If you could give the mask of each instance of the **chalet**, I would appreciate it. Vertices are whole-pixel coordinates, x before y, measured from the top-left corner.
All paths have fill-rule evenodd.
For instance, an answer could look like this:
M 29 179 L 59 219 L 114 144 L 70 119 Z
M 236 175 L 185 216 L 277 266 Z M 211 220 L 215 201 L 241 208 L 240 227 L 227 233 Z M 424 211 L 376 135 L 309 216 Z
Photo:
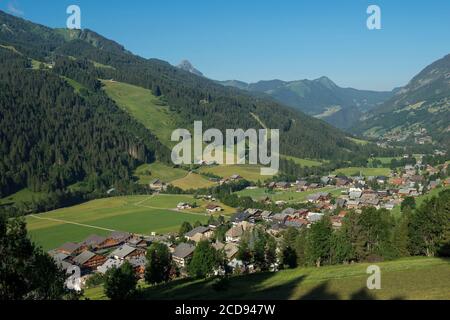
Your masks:
M 158 191 L 158 192 L 162 191 L 166 189 L 166 184 L 160 180 L 158 179 L 153 179 L 149 184 L 150 189 L 154 191 Z
M 244 232 L 244 228 L 240 225 L 236 225 L 229 229 L 225 234 L 225 238 L 226 242 L 239 242 Z
M 274 236 L 277 236 L 281 232 L 287 228 L 287 226 L 283 223 L 273 223 L 268 230 L 268 233 Z
M 182 243 L 175 247 L 172 257 L 174 261 L 178 266 L 182 268 L 188 265 L 189 262 L 193 255 L 194 249 L 195 251 L 195 246 L 187 243 Z
M 296 182 L 296 187 L 297 187 L 299 191 L 303 191 L 307 190 L 308 184 L 308 182 L 304 180 L 301 180 Z
M 389 181 L 390 183 L 391 184 L 395 186 L 400 186 L 404 184 L 405 182 L 406 181 L 402 178 L 396 177 L 397 178 L 393 178 Z
M 330 199 L 330 197 L 329 193 L 324 192 L 320 192 L 318 193 L 312 194 L 307 197 L 307 200 L 312 203 L 317 203 L 320 201 L 325 201 Z
M 446 178 L 448 179 L 444 180 L 443 184 L 446 186 L 450 185 L 450 178 Z
M 306 225 L 307 225 L 307 221 L 306 221 L 302 219 L 289 219 L 284 222 L 285 226 L 289 227 L 300 228 Z
M 202 240 L 209 239 L 213 234 L 213 232 L 210 227 L 209 227 L 200 226 L 193 229 L 185 234 L 185 238 L 192 241 L 199 242 Z
M 97 271 L 102 274 L 104 274 L 110 269 L 115 268 L 119 268 L 124 262 L 124 260 L 120 260 L 109 258 L 101 265 L 97 267 Z
M 88 249 L 88 246 L 84 245 L 85 244 L 71 242 L 67 242 L 60 247 L 55 250 L 61 253 L 64 253 L 68 255 L 77 255 L 84 251 Z
M 112 246 L 117 246 L 123 244 L 133 237 L 133 235 L 127 232 L 115 231 L 109 235 L 108 240 L 111 244 L 115 244 Z
M 321 177 L 320 181 L 325 185 L 327 185 L 331 184 L 332 180 L 330 177 L 326 176 L 322 177 Z
M 319 221 L 323 218 L 324 214 L 323 213 L 319 213 L 309 212 L 307 216 L 308 221 L 312 223 Z
M 277 213 L 273 215 L 272 214 L 271 220 L 275 222 L 280 224 L 284 224 L 289 217 L 289 216 L 290 215 L 281 213 Z
M 349 198 L 354 200 L 357 199 L 361 198 L 362 194 L 362 190 L 358 188 L 350 188 L 349 193 Z
M 114 250 L 110 255 L 110 257 L 121 260 L 128 260 L 134 257 L 145 255 L 145 249 L 141 248 L 134 247 L 127 244 L 125 244 Z
M 227 243 L 225 244 L 221 242 L 217 242 L 212 244 L 212 246 L 218 251 L 223 250 L 229 262 L 230 261 L 234 259 L 235 259 L 239 249 L 238 245 L 235 243 Z
M 96 235 L 91 235 L 85 239 L 82 243 L 92 250 L 99 250 L 107 248 L 115 244 L 108 242 L 109 239 L 105 237 Z
M 264 211 L 261 214 L 261 218 L 266 221 L 269 221 L 271 217 L 273 214 L 273 212 L 271 211 L 266 211 L 268 210 Z
M 440 184 L 440 180 L 436 180 L 434 181 L 430 181 L 428 187 L 429 191 L 430 190 L 437 188 Z
M 404 197 L 408 196 L 412 196 L 418 192 L 413 188 L 401 188 L 403 189 L 399 189 L 398 194 L 399 196 Z
M 276 188 L 279 189 L 286 189 L 290 188 L 291 184 L 290 186 L 290 183 L 286 182 L 277 182 L 276 184 Z
M 232 174 L 234 175 L 230 176 L 230 180 L 233 181 L 239 180 L 243 178 L 241 176 L 237 174 Z
M 345 207 L 345 206 L 347 202 L 347 200 L 342 198 L 338 198 L 336 201 L 336 207 L 341 208 Z
M 245 212 L 239 212 L 235 214 L 230 218 L 230 220 L 233 224 L 237 224 L 243 221 L 246 221 L 250 216 L 251 215 Z
M 102 265 L 107 259 L 107 258 L 101 255 L 96 254 L 90 251 L 86 250 L 81 253 L 73 259 L 73 263 L 77 265 L 83 270 L 93 270 L 97 269 L 97 267 Z
M 360 200 L 348 200 L 346 203 L 346 207 L 349 209 L 356 209 L 358 208 L 360 204 Z
M 66 272 L 69 272 L 74 267 L 72 263 L 71 262 L 71 258 L 68 254 L 59 252 L 55 250 L 53 250 L 48 252 L 48 253 L 53 259 L 60 269 L 61 269 Z
M 321 186 L 317 183 L 311 183 L 308 187 L 308 189 L 316 189 L 320 187 Z
M 291 208 L 287 208 L 285 209 L 280 213 L 287 215 L 293 215 L 291 216 L 295 215 L 296 211 L 296 209 Z
M 378 176 L 375 178 L 377 183 L 380 184 L 384 184 L 388 181 L 388 177 L 384 176 Z
M 150 243 L 146 240 L 142 238 L 138 237 L 134 237 L 130 239 L 125 243 L 133 247 L 137 247 L 146 248 L 149 244 Z
M 177 208 L 178 210 L 182 210 L 191 209 L 192 207 L 189 203 L 183 202 L 181 202 L 177 204 Z
M 332 226 L 334 229 L 338 229 L 342 227 L 342 218 L 338 216 L 334 216 L 330 218 L 332 225 Z
M 208 204 L 206 207 L 206 211 L 211 214 L 216 212 L 220 212 L 223 211 L 222 207 L 218 206 L 220 205 L 212 204 Z
M 338 187 L 342 187 L 346 186 L 350 184 L 350 180 L 346 177 L 338 177 L 337 176 L 335 185 Z
M 393 210 L 395 206 L 395 204 L 391 202 L 389 202 L 382 205 L 384 206 L 381 206 L 385 209 L 389 210 Z

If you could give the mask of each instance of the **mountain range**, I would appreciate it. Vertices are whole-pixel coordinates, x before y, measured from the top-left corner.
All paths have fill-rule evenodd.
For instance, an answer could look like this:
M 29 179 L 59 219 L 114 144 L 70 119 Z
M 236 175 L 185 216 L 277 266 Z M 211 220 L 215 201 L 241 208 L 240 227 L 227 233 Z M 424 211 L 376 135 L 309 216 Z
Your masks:
M 0 195 L 7 195 L 26 187 L 34 191 L 45 191 L 61 189 L 80 181 L 86 181 L 93 188 L 105 189 L 119 182 L 123 184 L 130 180 L 136 167 L 143 163 L 157 161 L 170 163 L 170 150 L 164 142 L 170 139 L 170 128 L 191 128 L 195 120 L 202 120 L 204 128 L 216 128 L 222 131 L 231 128 L 280 128 L 280 152 L 287 156 L 316 159 L 352 159 L 355 153 L 368 153 L 369 149 L 354 142 L 347 134 L 319 120 L 267 98 L 253 95 L 238 89 L 226 87 L 204 77 L 192 73 L 192 67 L 187 71 L 157 59 L 146 59 L 133 54 L 117 43 L 89 30 L 52 29 L 5 13 L 0 10 L 0 148 L 2 155 L 0 159 Z M 150 113 L 145 111 L 150 104 L 148 100 L 136 102 L 137 113 L 133 113 L 105 88 L 105 83 L 131 85 L 147 91 L 154 107 Z M 161 122 L 161 117 L 165 117 L 166 122 Z
M 280 80 L 261 81 L 254 83 L 247 83 L 239 81 L 222 81 L 220 83 L 226 86 L 230 86 L 256 93 L 267 94 L 277 101 L 283 104 L 299 110 L 317 118 L 324 120 L 338 128 L 347 129 L 351 127 L 364 113 L 377 107 L 390 98 L 394 94 L 391 92 L 382 92 L 363 90 L 359 90 L 351 88 L 341 88 L 326 76 L 313 80 L 284 81 Z
M 437 142 L 449 148 L 450 144 L 450 54 L 426 67 L 404 87 L 398 90 L 394 96 L 377 108 L 370 111 L 352 128 L 352 132 L 375 138 L 386 137 L 412 142 L 428 143 L 432 137 L 431 142 Z

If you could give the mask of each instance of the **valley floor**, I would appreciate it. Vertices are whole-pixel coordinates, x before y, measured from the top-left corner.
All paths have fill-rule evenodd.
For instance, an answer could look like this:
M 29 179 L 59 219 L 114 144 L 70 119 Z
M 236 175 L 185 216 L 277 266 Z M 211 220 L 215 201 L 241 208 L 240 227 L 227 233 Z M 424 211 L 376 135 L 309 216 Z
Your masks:
M 243 299 L 262 299 L 291 300 L 303 299 L 310 300 L 321 300 L 360 299 L 365 300 L 378 299 L 387 300 L 394 299 L 407 300 L 430 299 L 439 299 L 446 300 L 450 299 L 450 260 L 437 258 L 415 257 L 393 261 L 377 263 L 381 270 L 381 290 L 368 290 L 365 285 L 369 276 L 366 272 L 369 263 L 360 264 L 329 266 L 318 268 L 300 268 L 272 273 L 261 273 L 242 276 L 235 276 L 231 278 L 227 289 L 219 291 L 213 289 L 213 280 L 178 280 L 165 285 L 150 287 L 142 283 L 142 298 L 155 300 L 202 299 L 224 299 L 228 300 Z M 101 286 L 85 290 L 85 296 L 90 299 L 106 299 Z

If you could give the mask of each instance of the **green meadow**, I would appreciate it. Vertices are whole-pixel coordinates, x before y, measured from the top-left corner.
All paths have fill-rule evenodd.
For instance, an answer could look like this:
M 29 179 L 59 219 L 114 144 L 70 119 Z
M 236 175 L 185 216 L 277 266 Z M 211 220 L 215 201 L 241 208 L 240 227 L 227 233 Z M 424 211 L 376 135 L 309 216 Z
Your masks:
M 273 190 L 275 191 L 270 191 L 266 188 L 246 189 L 235 193 L 240 196 L 246 196 L 250 197 L 256 201 L 260 200 L 267 197 L 274 201 L 281 201 L 279 200 L 290 202 L 302 202 L 306 201 L 308 196 L 315 193 L 322 192 L 329 192 L 333 195 L 337 196 L 341 194 L 341 189 L 330 186 L 331 187 L 326 187 L 317 189 L 300 192 L 298 192 L 293 189 L 285 190 L 281 191 Z
M 52 249 L 68 241 L 80 241 L 91 234 L 107 235 L 113 230 L 117 230 L 149 235 L 153 232 L 159 233 L 176 232 L 184 221 L 192 223 L 199 221 L 205 223 L 208 218 L 205 208 L 208 202 L 201 200 L 195 199 L 190 195 L 159 195 L 155 196 L 130 196 L 100 199 L 74 206 L 36 215 L 26 216 L 27 227 L 32 239 L 46 250 Z M 195 209 L 184 211 L 175 211 L 176 205 L 180 202 L 196 202 L 199 207 Z M 219 204 L 226 210 L 222 214 L 233 214 L 234 209 Z
M 364 176 L 389 176 L 390 170 L 389 168 L 376 168 L 356 167 L 350 167 L 346 168 L 340 168 L 334 171 L 333 174 L 342 174 L 348 176 L 358 175 L 361 174 Z
M 147 184 L 154 179 L 159 179 L 164 182 L 168 183 L 174 180 L 180 179 L 186 176 L 188 172 L 182 169 L 172 167 L 159 162 L 155 162 L 151 164 L 144 164 L 140 166 L 135 170 L 134 174 L 138 179 L 140 184 Z
M 366 272 L 369 264 L 365 263 L 358 264 L 302 268 L 239 276 L 233 276 L 229 279 L 227 287 L 221 290 L 214 290 L 212 279 L 203 280 L 181 279 L 163 285 L 149 286 L 144 283 L 140 283 L 142 299 L 161 300 L 167 300 L 180 299 L 185 300 L 208 299 L 223 299 L 228 300 L 245 299 L 256 300 L 260 299 L 293 300 L 314 300 L 318 299 L 333 300 L 349 299 L 360 300 L 371 300 L 378 299 L 382 300 L 397 299 L 411 300 L 420 299 L 439 299 L 446 300 L 450 299 L 450 260 L 436 258 L 415 257 L 378 263 L 381 273 L 381 290 L 368 290 L 366 283 L 369 276 Z M 101 286 L 85 290 L 85 297 L 92 299 L 106 299 Z
M 233 175 L 237 174 L 249 181 L 257 182 L 259 180 L 262 182 L 272 176 L 264 176 L 260 174 L 261 167 L 258 165 L 252 165 L 246 164 L 248 165 L 228 165 L 208 166 L 200 168 L 199 171 L 201 173 L 210 173 L 223 178 L 228 178 Z

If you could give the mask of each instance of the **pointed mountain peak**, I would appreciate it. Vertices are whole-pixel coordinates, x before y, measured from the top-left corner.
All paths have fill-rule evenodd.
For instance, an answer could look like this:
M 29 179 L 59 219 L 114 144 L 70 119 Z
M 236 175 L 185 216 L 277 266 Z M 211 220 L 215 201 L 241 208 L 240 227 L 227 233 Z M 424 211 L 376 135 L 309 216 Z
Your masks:
M 178 66 L 177 67 L 185 71 L 195 74 L 199 76 L 203 76 L 203 74 L 193 66 L 190 62 L 191 61 L 186 60 L 182 60 Z

